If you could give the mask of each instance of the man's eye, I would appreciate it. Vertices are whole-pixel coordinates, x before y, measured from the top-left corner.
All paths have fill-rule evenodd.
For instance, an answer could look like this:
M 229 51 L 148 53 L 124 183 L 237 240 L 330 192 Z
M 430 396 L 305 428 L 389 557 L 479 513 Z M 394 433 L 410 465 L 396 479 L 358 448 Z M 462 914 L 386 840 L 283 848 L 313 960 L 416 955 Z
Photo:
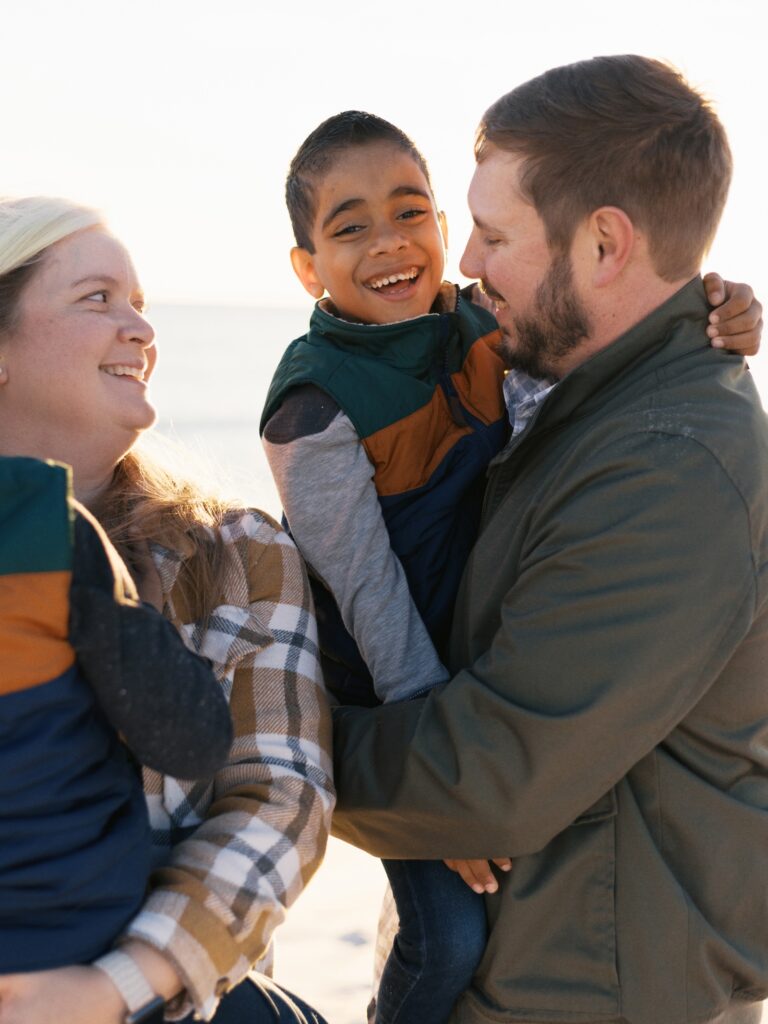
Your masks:
M 500 244 L 501 239 L 497 238 L 484 238 L 484 244 L 489 247 L 494 247 Z

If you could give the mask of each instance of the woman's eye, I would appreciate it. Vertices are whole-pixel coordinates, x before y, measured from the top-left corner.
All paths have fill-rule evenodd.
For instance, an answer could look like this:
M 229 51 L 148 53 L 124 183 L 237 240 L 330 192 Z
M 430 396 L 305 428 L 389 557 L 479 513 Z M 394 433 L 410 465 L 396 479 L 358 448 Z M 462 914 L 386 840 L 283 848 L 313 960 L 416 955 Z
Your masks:
M 85 297 L 87 301 L 93 301 L 101 303 L 106 303 L 107 299 L 107 292 L 102 290 L 92 293 Z
M 399 215 L 401 219 L 411 219 L 419 216 L 426 213 L 426 211 L 422 209 L 418 208 L 414 208 L 405 211 Z

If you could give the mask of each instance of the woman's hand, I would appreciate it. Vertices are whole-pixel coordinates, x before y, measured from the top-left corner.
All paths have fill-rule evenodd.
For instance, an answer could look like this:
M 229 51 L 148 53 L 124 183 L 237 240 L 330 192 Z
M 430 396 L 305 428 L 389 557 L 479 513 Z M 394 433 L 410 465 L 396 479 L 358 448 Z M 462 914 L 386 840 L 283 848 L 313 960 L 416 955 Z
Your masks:
M 762 304 L 755 298 L 750 285 L 725 281 L 715 273 L 708 273 L 703 279 L 708 301 L 715 307 L 708 317 L 710 322 L 707 333 L 714 348 L 724 348 L 745 356 L 755 355 L 759 351 L 762 328 Z
M 0 1024 L 123 1024 L 127 1008 L 119 992 L 105 972 L 93 966 L 69 966 L 64 968 L 12 975 L 0 975 Z M 174 967 L 160 952 L 139 941 L 132 940 L 120 945 L 121 950 L 131 955 L 145 976 L 151 988 L 168 1002 L 182 990 L 182 984 Z
M 71 966 L 31 973 L 0 976 L 0 1024 L 122 1024 L 127 1009 L 116 988 L 103 971 L 91 966 Z
M 484 859 L 462 859 L 458 860 L 444 860 L 445 865 L 457 873 L 475 893 L 495 893 L 498 889 L 498 883 L 491 870 L 489 861 Z M 491 861 L 496 867 L 506 872 L 512 869 L 512 861 L 508 858 L 495 858 Z

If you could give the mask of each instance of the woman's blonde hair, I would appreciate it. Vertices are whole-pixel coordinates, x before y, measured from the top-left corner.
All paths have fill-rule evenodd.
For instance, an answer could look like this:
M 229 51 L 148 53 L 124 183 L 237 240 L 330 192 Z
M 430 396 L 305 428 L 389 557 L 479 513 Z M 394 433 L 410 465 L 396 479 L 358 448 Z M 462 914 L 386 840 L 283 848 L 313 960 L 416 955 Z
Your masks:
M 244 502 L 217 494 L 213 486 L 208 487 L 176 472 L 174 465 L 181 462 L 181 454 L 172 441 L 155 438 L 142 440 L 138 446 L 127 453 L 117 466 L 110 484 L 91 509 L 101 522 L 124 561 L 131 567 L 136 567 L 136 543 L 155 542 L 183 556 L 179 578 L 184 604 L 176 609 L 186 622 L 204 620 L 223 598 L 226 573 L 226 547 L 218 530 L 229 515 L 242 510 Z
M 99 211 L 62 198 L 40 196 L 0 199 L 0 332 L 13 327 L 21 293 L 48 249 L 57 242 L 82 229 L 104 224 L 104 218 Z

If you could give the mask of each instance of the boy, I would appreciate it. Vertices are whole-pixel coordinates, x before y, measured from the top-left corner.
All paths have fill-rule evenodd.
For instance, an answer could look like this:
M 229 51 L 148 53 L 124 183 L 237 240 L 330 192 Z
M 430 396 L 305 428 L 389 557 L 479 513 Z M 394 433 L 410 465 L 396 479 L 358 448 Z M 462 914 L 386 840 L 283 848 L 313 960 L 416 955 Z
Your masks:
M 233 734 L 226 698 L 205 662 L 186 650 L 174 627 L 153 609 L 140 603 L 130 577 L 98 524 L 71 497 L 68 467 L 27 458 L 0 458 L 0 466 L 0 828 L 0 975 L 88 962 L 105 953 L 142 904 L 150 865 L 150 840 L 146 806 L 140 776 L 117 735 L 118 730 L 136 757 L 150 767 L 182 777 L 207 776 L 225 760 Z
M 487 465 L 508 439 L 509 425 L 502 398 L 503 364 L 492 348 L 500 339 L 494 318 L 442 279 L 445 259 L 445 221 L 436 208 L 425 161 L 410 139 L 387 121 L 352 110 L 328 119 L 306 138 L 291 164 L 285 193 L 297 243 L 291 254 L 294 270 L 308 292 L 317 299 L 308 334 L 290 345 L 272 381 L 261 423 L 264 445 L 281 497 L 288 525 L 312 572 L 325 676 L 331 692 L 343 703 L 371 704 L 414 697 L 449 678 L 444 666 L 455 593 L 477 532 Z M 385 862 L 402 926 L 382 977 L 375 1020 L 380 1024 L 447 1020 L 457 996 L 467 987 L 485 945 L 483 903 L 440 863 Z M 498 886 L 486 863 L 455 862 L 475 893 L 494 892 Z M 517 407 L 515 433 L 536 407 L 535 399 Z M 507 871 L 511 862 L 502 857 L 494 862 Z
M 368 114 L 348 112 L 328 120 L 309 136 L 295 157 L 288 177 L 287 197 L 298 245 L 290 254 L 297 276 L 316 299 L 328 290 L 331 301 L 317 305 L 308 336 L 290 347 L 273 380 L 262 421 L 264 443 L 292 534 L 312 568 L 325 675 L 331 692 L 342 702 L 367 704 L 405 699 L 448 679 L 443 665 L 455 593 L 477 531 L 486 465 L 507 440 L 508 426 L 501 395 L 503 368 L 491 347 L 498 338 L 495 320 L 444 282 L 445 222 L 435 205 L 426 164 L 409 139 L 392 125 Z M 446 1019 L 456 998 L 467 986 L 485 945 L 483 901 L 440 863 L 391 862 L 386 865 L 402 922 L 397 946 L 404 961 L 390 956 L 380 987 L 377 1014 L 380 1023 Z M 424 914 L 430 919 L 422 935 L 419 921 Z

